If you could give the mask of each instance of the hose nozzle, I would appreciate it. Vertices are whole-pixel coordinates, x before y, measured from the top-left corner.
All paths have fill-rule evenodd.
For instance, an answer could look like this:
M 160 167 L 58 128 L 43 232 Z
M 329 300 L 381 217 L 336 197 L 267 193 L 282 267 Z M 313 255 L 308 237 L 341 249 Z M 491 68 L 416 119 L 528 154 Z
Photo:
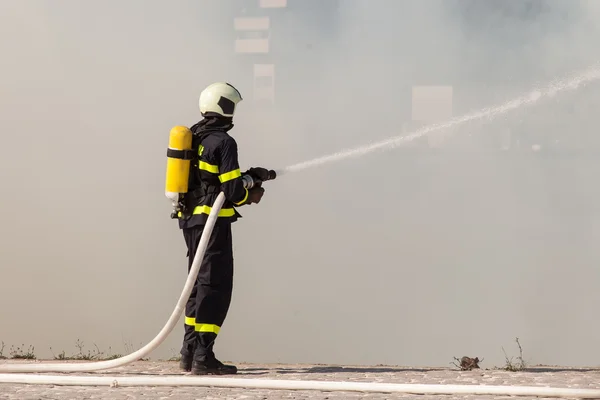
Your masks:
M 275 170 L 269 170 L 268 173 L 268 179 L 266 180 L 273 180 L 275 179 L 277 175 Z
M 250 189 L 256 186 L 261 186 L 263 180 L 260 179 L 250 174 L 245 174 L 243 175 L 242 176 L 242 180 L 244 188 L 249 189 Z M 269 170 L 268 173 L 267 177 L 268 178 L 263 181 L 271 180 L 275 179 L 277 175 L 275 171 L 273 170 Z

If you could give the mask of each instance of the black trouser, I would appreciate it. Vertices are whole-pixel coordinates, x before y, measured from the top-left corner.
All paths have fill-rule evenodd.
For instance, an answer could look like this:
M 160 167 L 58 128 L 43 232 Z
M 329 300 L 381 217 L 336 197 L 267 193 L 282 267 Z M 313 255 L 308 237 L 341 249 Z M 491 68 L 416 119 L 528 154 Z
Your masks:
M 186 305 L 185 316 L 185 331 L 183 345 L 180 353 L 184 356 L 194 354 L 196 359 L 202 360 L 208 357 L 215 357 L 212 350 L 214 342 L 225 319 L 230 305 L 233 286 L 233 256 L 231 222 L 227 221 L 217 220 L 208 243 L 195 284 Z M 204 226 L 198 226 L 182 230 L 188 249 L 188 274 L 190 270 L 197 250 Z

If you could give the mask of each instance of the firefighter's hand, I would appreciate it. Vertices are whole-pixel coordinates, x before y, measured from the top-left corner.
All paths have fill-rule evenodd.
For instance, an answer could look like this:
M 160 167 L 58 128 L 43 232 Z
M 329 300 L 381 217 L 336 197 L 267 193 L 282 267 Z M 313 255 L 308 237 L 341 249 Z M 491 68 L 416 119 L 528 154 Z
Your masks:
M 261 200 L 263 195 L 264 195 L 265 189 L 259 186 L 256 186 L 248 190 L 248 198 L 246 204 L 256 204 L 260 203 Z
M 261 181 L 265 181 L 269 180 L 270 175 L 268 169 L 260 167 L 253 167 L 251 168 L 245 173 Z

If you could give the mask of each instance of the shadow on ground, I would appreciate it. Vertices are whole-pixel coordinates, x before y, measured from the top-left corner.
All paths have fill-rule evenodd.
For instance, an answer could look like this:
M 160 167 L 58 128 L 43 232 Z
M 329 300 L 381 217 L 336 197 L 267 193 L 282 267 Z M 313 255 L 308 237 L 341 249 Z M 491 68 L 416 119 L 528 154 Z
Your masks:
M 243 363 L 238 364 L 239 371 L 237 375 L 250 376 L 298 374 L 375 374 L 396 373 L 429 373 L 443 371 L 451 371 L 459 373 L 479 373 L 504 371 L 500 368 L 483 368 L 470 371 L 461 371 L 457 368 L 445 367 L 416 368 L 396 366 L 364 366 L 298 365 L 268 365 L 262 366 Z M 95 372 L 91 375 L 108 375 L 116 373 L 123 375 L 145 375 L 149 376 L 165 374 L 176 375 L 188 375 L 189 373 L 180 371 L 177 362 L 169 361 L 137 361 L 137 366 L 131 369 L 123 367 Z M 600 373 L 600 367 L 568 367 L 536 365 L 512 373 L 534 374 L 551 373 Z M 9 362 L 13 360 L 4 360 L 0 363 Z M 30 363 L 26 361 L 19 361 L 18 363 Z M 36 360 L 31 363 L 36 363 L 43 360 Z M 91 373 L 83 373 L 87 375 Z
M 238 374 L 308 374 L 312 373 L 317 374 L 350 373 L 362 374 L 369 373 L 377 374 L 378 373 L 393 373 L 416 372 L 424 373 L 438 371 L 448 371 L 449 368 L 417 368 L 395 367 L 354 367 L 332 366 L 298 367 L 266 367 L 262 368 L 258 367 L 241 368 Z M 517 372 L 526 373 L 548 373 L 571 372 L 583 373 L 586 372 L 596 372 L 600 373 L 600 368 L 583 368 L 553 367 L 537 366 L 524 369 Z M 472 371 L 501 371 L 502 369 L 491 368 L 489 369 L 481 368 L 483 369 L 475 369 Z M 450 369 L 457 372 L 464 372 L 457 369 Z M 467 373 L 470 371 L 463 371 Z
M 239 372 L 245 374 L 254 372 L 265 371 L 265 373 L 288 374 L 296 374 L 300 373 L 304 374 L 309 373 L 321 374 L 344 373 L 355 373 L 359 374 L 370 373 L 390 373 L 413 372 L 424 372 L 441 371 L 447 369 L 441 368 L 425 368 L 427 369 L 415 368 L 389 367 L 354 367 L 332 366 L 318 366 L 316 367 L 297 367 L 299 368 L 285 367 L 259 368 L 242 368 Z

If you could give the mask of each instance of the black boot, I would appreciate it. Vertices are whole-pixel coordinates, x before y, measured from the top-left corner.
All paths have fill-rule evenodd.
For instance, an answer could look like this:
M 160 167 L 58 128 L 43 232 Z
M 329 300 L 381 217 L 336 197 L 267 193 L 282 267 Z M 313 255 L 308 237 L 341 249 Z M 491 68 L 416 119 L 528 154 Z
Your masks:
M 237 373 L 237 367 L 233 365 L 226 365 L 219 361 L 216 357 L 212 356 L 213 357 L 204 357 L 204 359 L 199 359 L 197 358 L 193 360 L 191 372 L 194 375 L 229 375 Z
M 214 342 L 216 338 L 216 334 L 212 333 L 205 333 L 203 332 L 198 335 L 196 350 L 192 364 L 191 374 L 196 375 L 222 375 L 237 374 L 237 367 L 232 365 L 225 365 L 216 358 L 213 351 Z
M 186 324 L 185 329 L 184 341 L 180 352 L 181 356 L 179 365 L 180 369 L 187 372 L 191 371 L 193 359 L 198 339 L 197 338 L 197 334 L 194 330 L 194 326 L 187 326 Z
M 180 369 L 187 372 L 191 371 L 192 367 L 193 357 L 193 355 L 183 355 L 182 353 L 179 365 Z

